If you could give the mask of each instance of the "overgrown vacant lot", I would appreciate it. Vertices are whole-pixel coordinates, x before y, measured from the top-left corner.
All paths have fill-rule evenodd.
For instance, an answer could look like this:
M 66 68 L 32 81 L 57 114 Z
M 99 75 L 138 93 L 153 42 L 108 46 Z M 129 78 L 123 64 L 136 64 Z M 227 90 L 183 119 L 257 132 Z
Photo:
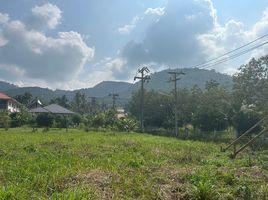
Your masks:
M 51 130 L 47 132 L 40 131 L 32 133 L 30 129 L 12 129 L 8 131 L 0 130 L 0 199 L 268 199 L 268 151 L 260 151 L 253 154 L 249 152 L 241 154 L 235 161 L 228 158 L 229 153 L 219 153 L 219 144 L 178 140 L 177 139 L 130 133 L 117 133 L 109 132 L 103 133 L 85 132 L 77 130 Z

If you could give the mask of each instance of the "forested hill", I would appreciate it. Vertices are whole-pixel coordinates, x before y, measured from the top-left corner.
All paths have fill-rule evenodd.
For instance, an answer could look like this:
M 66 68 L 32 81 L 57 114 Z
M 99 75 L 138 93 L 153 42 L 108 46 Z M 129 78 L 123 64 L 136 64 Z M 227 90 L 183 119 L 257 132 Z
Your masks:
M 193 68 L 188 68 L 179 70 L 180 71 L 186 74 L 178 76 L 181 78 L 178 83 L 178 87 L 181 88 L 191 88 L 195 85 L 196 85 L 202 89 L 204 89 L 207 81 L 214 80 L 216 81 L 228 89 L 232 89 L 233 82 L 232 81 L 232 77 L 228 75 L 217 72 L 214 70 L 208 70 Z M 170 83 L 169 82 L 171 75 L 167 73 L 174 70 L 165 70 L 158 72 L 157 72 L 151 75 L 151 78 L 148 84 L 146 84 L 146 88 L 150 90 L 151 89 L 155 90 L 168 91 L 172 90 L 174 86 Z
M 0 82 L 0 91 L 6 92 L 8 94 L 13 97 L 20 94 L 24 94 L 26 92 L 30 92 L 34 96 L 40 97 L 43 101 L 48 102 L 51 98 L 61 97 L 62 95 L 66 95 L 68 99 L 72 99 L 76 92 L 84 93 L 88 96 L 95 97 L 102 99 L 102 98 L 109 99 L 108 97 L 109 93 L 118 93 L 121 97 L 126 98 L 130 98 L 131 94 L 136 91 L 140 88 L 140 83 L 138 82 L 134 84 L 123 82 L 105 81 L 98 84 L 91 88 L 86 88 L 72 91 L 60 90 L 51 90 L 47 88 L 33 87 L 18 87 L 14 85 L 4 82 Z M 214 70 L 207 70 L 194 68 L 182 69 L 182 71 L 186 74 L 181 76 L 181 80 L 177 83 L 179 88 L 191 88 L 195 85 L 199 86 L 200 88 L 204 88 L 207 81 L 209 81 L 212 79 L 218 82 L 222 85 L 229 89 L 233 88 L 232 87 L 232 77 L 228 75 L 217 72 Z M 153 73 L 149 82 L 144 85 L 147 90 L 159 90 L 167 92 L 171 91 L 173 88 L 173 84 L 167 82 L 170 78 L 170 76 L 167 72 L 171 70 L 165 70 Z
M 0 91 L 5 91 L 11 89 L 15 89 L 19 87 L 13 84 L 8 83 L 3 81 L 0 81 Z

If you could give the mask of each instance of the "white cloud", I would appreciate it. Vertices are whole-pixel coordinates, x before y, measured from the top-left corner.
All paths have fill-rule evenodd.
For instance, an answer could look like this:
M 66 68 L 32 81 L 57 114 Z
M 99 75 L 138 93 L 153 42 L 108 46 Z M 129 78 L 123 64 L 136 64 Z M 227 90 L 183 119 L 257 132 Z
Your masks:
M 268 7 L 263 13 L 262 18 L 258 21 L 250 28 L 245 30 L 244 23 L 233 20 L 229 20 L 226 24 L 222 26 L 217 24 L 212 31 L 206 34 L 199 35 L 199 40 L 208 59 L 213 58 L 240 47 L 245 44 L 256 39 L 263 35 L 267 34 L 268 26 Z M 236 65 L 232 64 L 233 67 L 230 67 L 231 63 L 232 62 L 228 62 L 223 65 L 215 66 L 220 70 L 227 73 L 236 72 L 237 68 L 242 64 L 247 62 L 253 57 L 257 58 L 264 55 L 268 54 L 268 45 L 258 48 L 250 53 L 244 55 L 240 61 L 240 64 L 236 62 Z M 268 37 L 266 37 L 259 41 L 248 46 L 243 50 L 248 49 L 253 47 L 266 41 Z
M 57 83 L 67 82 L 76 78 L 83 69 L 86 62 L 94 56 L 94 48 L 87 46 L 83 39 L 82 35 L 74 31 L 66 32 L 59 32 L 58 36 L 52 37 L 47 36 L 45 32 L 35 29 L 30 29 L 28 24 L 21 21 L 13 21 L 8 19 L 8 15 L 0 13 L 0 20 L 5 23 L 0 24 L 0 78 L 5 80 L 9 74 L 9 80 L 18 81 L 22 79 L 26 81 L 38 80 L 40 82 L 44 82 L 53 87 Z M 33 8 L 33 17 L 39 16 L 39 19 L 43 22 L 42 27 L 44 27 L 44 23 L 48 28 L 55 28 L 59 23 L 61 12 L 57 7 L 51 4 L 44 4 L 46 5 Z
M 58 24 L 59 24 L 62 17 L 62 11 L 55 5 L 48 3 L 45 4 L 41 6 L 35 6 L 32 10 L 32 16 L 28 19 L 27 24 L 30 28 L 36 29 L 38 30 L 51 29 L 55 29 Z
M 154 22 L 157 22 L 159 17 L 165 14 L 165 7 L 159 7 L 155 8 L 147 8 L 144 13 L 134 16 L 130 23 L 118 28 L 118 32 L 121 34 L 130 34 L 135 28 L 139 28 L 138 25 L 143 24 L 150 24 Z
M 183 66 L 188 66 L 194 63 L 202 61 L 204 58 L 204 53 L 197 37 L 198 35 L 208 33 L 213 29 L 216 23 L 216 12 L 210 0 L 190 0 L 188 1 L 168 1 L 165 7 L 154 9 L 147 9 L 146 13 L 159 13 L 153 18 L 149 18 L 151 23 L 147 23 L 144 38 L 138 42 L 133 40 L 128 42 L 121 51 L 119 58 L 125 60 L 125 65 L 120 67 L 126 71 L 132 71 L 132 69 L 136 68 L 140 65 L 152 63 L 156 63 L 160 66 L 168 66 L 172 67 Z M 115 76 L 117 77 L 122 74 L 116 72 Z M 192 16 L 190 21 L 186 16 Z M 148 19 L 144 17 L 143 20 Z M 126 72 L 124 76 L 127 76 Z
M 8 14 L 6 14 L 0 13 L 0 24 L 4 24 L 8 22 L 9 21 L 9 17 Z
M 171 66 L 176 67 L 181 66 L 185 67 L 195 65 L 216 57 L 241 46 L 267 33 L 268 27 L 268 8 L 264 11 L 261 19 L 252 27 L 247 30 L 243 23 L 232 19 L 225 24 L 221 25 L 217 20 L 217 10 L 214 8 L 211 0 L 190 0 L 188 1 L 169 1 L 163 10 L 164 14 L 159 16 L 158 20 L 154 23 L 149 24 L 146 28 L 146 35 L 140 42 L 132 41 L 128 42 L 121 51 L 119 58 L 124 59 L 126 64 L 120 67 L 121 70 L 130 71 L 142 64 L 155 63 L 159 66 Z M 268 53 L 268 45 L 267 45 L 230 62 L 212 67 L 218 70 L 228 74 L 236 72 L 238 67 L 249 60 L 253 56 L 258 57 Z M 147 9 L 146 13 L 157 13 L 157 10 Z M 136 25 L 136 29 L 139 27 Z
M 121 34 L 128 34 L 134 29 L 136 25 L 132 24 L 128 24 L 130 25 L 126 25 L 122 27 L 120 27 L 118 28 L 118 32 Z
M 118 32 L 121 34 L 129 34 L 136 26 L 139 21 L 143 20 L 143 18 L 138 16 L 136 16 L 131 20 L 130 24 L 127 24 L 123 26 L 118 28 Z
M 261 35 L 267 34 L 268 26 L 268 8 L 266 8 L 266 9 L 263 13 L 263 15 L 261 19 L 254 25 L 252 31 L 251 31 L 253 36 L 258 37 L 263 36 Z
M 145 14 L 148 14 L 146 15 L 151 14 L 155 14 L 161 16 L 165 14 L 165 7 L 158 7 L 156 8 L 148 8 L 145 12 Z

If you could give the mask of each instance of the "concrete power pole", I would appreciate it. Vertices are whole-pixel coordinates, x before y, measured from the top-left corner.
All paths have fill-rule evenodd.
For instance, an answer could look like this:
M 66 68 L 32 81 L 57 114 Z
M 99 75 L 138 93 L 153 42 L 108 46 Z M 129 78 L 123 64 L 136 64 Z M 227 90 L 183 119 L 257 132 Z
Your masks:
M 178 104 L 177 95 L 177 81 L 181 79 L 177 76 L 182 75 L 186 74 L 185 73 L 181 72 L 176 72 L 172 71 L 174 72 L 167 72 L 173 76 L 174 77 L 170 78 L 169 82 L 174 82 L 174 99 L 175 115 L 175 136 L 178 137 L 178 115 L 177 111 L 178 113 L 177 102 Z
M 136 79 L 140 79 L 141 81 L 141 92 L 140 109 L 140 120 L 141 132 L 144 132 L 144 118 L 143 120 L 144 112 L 144 82 L 146 81 L 148 82 L 150 78 L 150 76 L 149 75 L 145 75 L 145 73 L 149 73 L 151 71 L 146 67 L 144 67 L 138 70 L 138 71 L 141 75 L 140 77 L 136 76 L 134 78 L 134 82 Z
M 113 108 L 115 111 L 115 106 L 116 98 L 120 95 L 116 93 L 110 93 L 109 96 L 112 96 L 113 104 Z

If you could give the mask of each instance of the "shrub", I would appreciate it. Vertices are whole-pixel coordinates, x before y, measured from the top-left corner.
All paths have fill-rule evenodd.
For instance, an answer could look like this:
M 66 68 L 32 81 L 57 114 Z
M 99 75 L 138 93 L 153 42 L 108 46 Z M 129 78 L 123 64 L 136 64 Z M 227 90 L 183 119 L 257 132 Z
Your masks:
M 56 115 L 54 119 L 56 129 L 57 128 L 67 128 L 69 123 L 69 121 L 68 117 L 60 115 Z
M 1 128 L 5 128 L 5 130 L 9 130 L 7 129 L 9 128 L 11 123 L 11 119 L 7 112 L 0 112 L 0 126 Z
M 239 135 L 240 135 L 246 131 L 254 125 L 260 120 L 260 115 L 256 112 L 253 111 L 249 112 L 244 112 L 240 111 L 239 114 L 238 112 L 234 118 L 234 124 L 237 130 L 238 134 Z M 260 131 L 261 126 L 258 126 L 252 130 L 251 133 L 257 132 Z
M 71 119 L 71 121 L 75 126 L 79 126 L 82 121 L 82 119 L 80 115 L 76 114 L 77 115 L 73 115 Z
M 54 119 L 52 115 L 51 114 L 43 113 L 41 114 L 39 114 L 36 119 L 37 126 L 41 127 L 45 127 L 47 128 L 52 127 Z

